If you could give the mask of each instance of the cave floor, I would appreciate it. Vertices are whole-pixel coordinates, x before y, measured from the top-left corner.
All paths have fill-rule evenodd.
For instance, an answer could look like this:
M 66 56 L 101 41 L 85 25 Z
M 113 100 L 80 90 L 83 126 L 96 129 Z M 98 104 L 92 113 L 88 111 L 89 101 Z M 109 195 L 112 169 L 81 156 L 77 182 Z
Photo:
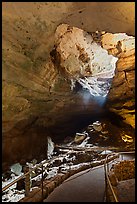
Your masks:
M 91 124 L 89 129 L 88 127 L 82 130 L 80 134 L 89 133 L 85 137 L 81 136 L 80 140 L 76 140 L 76 136 L 66 137 L 61 143 L 55 144 L 54 150 L 52 154 L 48 160 L 42 160 L 45 161 L 45 167 L 47 166 L 49 170 L 45 170 L 44 175 L 44 179 L 48 180 L 60 172 L 67 172 L 71 165 L 71 169 L 79 168 L 80 165 L 87 164 L 91 162 L 98 162 L 105 158 L 107 154 L 114 152 L 123 151 L 127 151 L 134 147 L 134 143 L 128 142 L 124 142 L 121 138 L 121 134 L 124 135 L 123 130 L 120 130 L 110 124 L 109 123 L 110 127 L 106 122 L 105 128 L 101 131 L 96 131 Z M 18 188 L 16 184 L 15 186 L 4 192 L 2 198 L 3 202 L 11 201 L 15 201 L 19 200 L 24 197 L 24 185 L 21 183 L 20 187 L 18 182 Z M 83 182 L 79 186 L 77 181 L 75 184 L 77 189 L 80 186 L 87 185 L 90 190 L 89 194 L 85 192 L 85 194 L 83 193 L 83 200 L 86 196 L 87 199 L 91 199 L 90 194 L 94 195 L 93 190 L 92 192 L 91 185 L 94 190 L 94 184 L 98 183 L 98 186 L 101 180 L 104 187 L 103 169 L 99 169 L 96 171 L 97 175 L 100 174 L 99 176 L 92 175 L 97 179 L 95 182 L 86 184 L 83 180 L 78 182 Z M 37 170 L 32 177 L 32 189 L 41 185 L 41 176 L 37 174 L 39 174 L 41 170 Z M 5 181 L 3 181 L 3 187 L 12 180 L 16 179 L 18 177 L 9 171 L 8 175 L 10 179 L 5 178 Z M 99 201 L 102 202 L 103 197 L 104 193 L 103 186 L 102 189 L 99 193 L 100 196 L 94 196 L 94 200 L 102 199 Z M 37 162 L 35 159 L 31 162 L 27 162 L 30 168 L 34 167 Z M 62 189 L 66 184 L 66 190 L 69 185 L 64 183 L 57 189 Z M 85 174 L 87 181 L 91 177 L 90 172 L 87 177 Z M 69 197 L 74 198 L 70 195 L 74 192 L 70 190 L 70 194 Z M 67 189 L 64 195 L 69 192 Z M 80 197 L 77 194 L 78 201 Z M 54 193 L 52 198 L 54 199 Z M 57 197 L 56 199 L 58 199 L 58 195 Z M 51 197 L 47 198 L 50 199 Z M 102 124 L 103 126 L 103 121 Z

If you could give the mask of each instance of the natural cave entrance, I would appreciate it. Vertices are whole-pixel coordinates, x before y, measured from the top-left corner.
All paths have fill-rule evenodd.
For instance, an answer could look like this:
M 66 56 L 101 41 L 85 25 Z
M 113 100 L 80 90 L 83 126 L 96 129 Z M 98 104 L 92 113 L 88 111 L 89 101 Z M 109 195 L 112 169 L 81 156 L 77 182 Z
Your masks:
M 108 124 L 111 120 L 115 126 L 125 127 L 125 131 L 118 134 L 113 134 L 113 138 L 119 135 L 121 139 L 123 135 L 134 136 L 135 90 L 134 75 L 135 77 L 135 57 L 134 19 L 134 3 L 91 3 L 84 2 L 65 4 L 67 3 L 33 3 L 9 4 L 3 2 L 3 55 L 2 118 L 3 133 L 2 142 L 2 160 L 9 165 L 20 160 L 30 160 L 37 157 L 42 154 L 46 157 L 47 147 L 47 137 L 50 136 L 54 142 L 64 142 L 65 137 L 75 137 L 76 132 L 82 132 L 84 128 L 97 121 Z M 129 14 L 129 4 L 132 10 Z M 105 19 L 102 22 L 102 15 Z M 114 133 L 118 131 L 114 128 Z M 6 17 L 9 12 L 9 18 Z M 48 11 L 53 10 L 53 13 Z
M 66 2 L 22 2 L 18 3 L 14 2 L 2 2 L 2 71 L 2 179 L 3 185 L 7 185 L 7 183 L 23 172 L 23 167 L 29 165 L 31 169 L 40 162 L 46 160 L 49 166 L 49 171 L 46 170 L 44 175 L 46 179 L 50 179 L 60 171 L 69 170 L 70 166 L 74 167 L 85 162 L 97 161 L 105 158 L 104 149 L 109 151 L 135 150 L 135 33 L 134 29 L 135 15 L 135 7 L 134 2 Z M 9 193 L 18 195 L 15 199 L 5 191 L 3 194 L 3 201 L 17 201 L 16 198 L 22 196 L 20 190 L 25 188 L 24 183 L 19 182 L 17 188 L 10 189 Z M 39 185 L 41 181 L 35 179 L 41 170 L 34 172 L 33 187 Z M 70 152 L 69 150 L 75 148 L 77 152 Z M 56 161 L 56 156 L 62 156 Z M 94 151 L 92 147 L 98 148 Z M 66 147 L 69 147 L 65 153 Z
M 98 131 L 91 134 L 89 132 L 91 139 L 89 140 L 90 144 L 108 147 L 113 146 L 111 147 L 116 147 L 120 149 L 124 149 L 126 148 L 130 149 L 134 148 L 135 135 L 134 129 L 129 125 L 124 123 L 122 117 L 113 112 L 109 111 L 106 105 L 107 104 L 108 96 L 110 90 L 113 82 L 113 78 L 107 74 L 108 78 L 104 77 L 105 78 L 89 77 L 81 78 L 75 81 L 75 84 L 71 79 L 71 88 L 74 95 L 80 96 L 82 103 L 80 110 L 76 113 L 73 109 L 75 110 L 76 106 L 74 105 L 72 108 L 71 114 L 67 114 L 61 121 L 56 122 L 54 126 L 49 131 L 52 139 L 55 144 L 66 144 L 74 140 L 75 136 L 80 133 L 80 134 L 87 131 L 88 126 L 97 122 L 99 122 L 101 125 L 102 131 Z M 102 132 L 106 132 L 107 139 L 102 137 Z M 93 103 L 95 108 L 91 110 L 87 108 L 93 105 Z M 115 69 L 112 70 L 115 72 Z M 102 128 L 103 126 L 106 128 Z
M 115 95 L 117 100 L 116 104 L 120 104 L 119 103 L 121 99 L 117 97 L 119 95 L 122 99 L 124 101 L 129 101 L 131 97 L 129 93 L 129 98 L 125 98 L 126 94 L 124 90 L 121 96 L 120 96 L 121 92 L 119 93 L 119 85 L 124 85 L 119 76 L 119 62 L 121 58 L 126 57 L 126 52 L 128 53 L 130 49 L 130 45 L 132 47 L 134 43 L 133 38 L 128 37 L 125 33 L 116 34 L 112 34 L 104 32 L 97 31 L 93 33 L 89 33 L 75 27 L 72 27 L 66 24 L 62 24 L 58 26 L 56 33 L 56 42 L 52 51 L 51 54 L 52 61 L 62 78 L 66 79 L 70 82 L 71 92 L 77 97 L 79 97 L 80 104 L 76 103 L 75 105 L 69 107 L 70 109 L 70 114 L 68 110 L 66 117 L 62 118 L 61 124 L 56 123 L 54 127 L 56 129 L 51 130 L 52 134 L 61 141 L 64 136 L 62 135 L 68 136 L 76 134 L 76 131 L 82 131 L 83 127 L 99 120 L 104 120 L 108 123 L 111 123 L 109 129 L 113 128 L 113 133 L 110 140 L 107 144 L 116 144 L 119 146 L 122 144 L 121 141 L 126 141 L 123 136 L 127 132 L 127 138 L 131 138 L 134 134 L 134 130 L 129 126 L 129 132 L 128 128 L 122 129 L 127 125 L 124 125 L 123 120 L 120 114 L 118 115 L 113 112 L 109 111 L 106 105 L 110 99 L 110 94 L 115 101 Z M 128 81 L 126 71 L 124 70 L 125 81 Z M 122 107 L 116 107 L 117 110 L 122 110 Z M 80 105 L 79 109 L 76 107 Z M 119 132 L 117 135 L 114 133 Z M 120 69 L 120 75 L 122 73 Z M 110 127 L 114 125 L 114 128 Z M 103 145 L 106 142 L 102 142 Z

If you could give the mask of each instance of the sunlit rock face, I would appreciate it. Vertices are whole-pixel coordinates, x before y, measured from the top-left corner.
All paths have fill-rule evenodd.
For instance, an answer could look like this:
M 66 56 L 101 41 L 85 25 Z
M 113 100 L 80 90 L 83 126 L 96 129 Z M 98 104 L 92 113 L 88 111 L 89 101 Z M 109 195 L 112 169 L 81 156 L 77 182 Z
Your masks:
M 60 73 L 66 78 L 71 80 L 72 84 L 72 89 L 76 81 L 80 83 L 84 89 L 88 89 L 92 96 L 101 96 L 106 97 L 108 93 L 111 84 L 109 79 L 113 78 L 115 74 L 115 70 L 116 66 L 117 58 L 113 56 L 108 54 L 108 51 L 104 49 L 98 44 L 93 39 L 92 35 L 80 29 L 75 27 L 71 27 L 67 24 L 63 24 L 58 27 L 55 34 L 55 50 L 52 51 L 51 55 L 53 55 L 55 64 Z
M 91 95 L 93 100 L 97 100 L 99 98 L 100 105 L 104 105 L 106 101 L 105 97 L 107 97 L 106 107 L 113 112 L 117 113 L 118 115 L 122 116 L 123 121 L 131 125 L 134 129 L 135 125 L 135 72 L 135 38 L 124 33 L 117 33 L 115 34 L 97 31 L 89 34 L 83 30 L 64 24 L 57 28 L 55 36 L 56 36 L 55 47 L 51 54 L 56 67 L 61 74 L 63 76 L 71 81 L 71 89 L 75 88 L 76 82 L 77 82 L 84 88 L 82 89 L 88 90 Z M 83 100 L 85 103 L 87 97 L 83 93 Z
M 134 54 L 125 57 L 116 55 L 117 51 L 112 51 L 109 40 L 114 40 L 113 36 L 122 32 L 126 33 L 129 35 L 134 35 L 134 3 L 120 2 L 110 2 L 109 4 L 104 2 L 61 2 L 3 2 L 2 6 L 2 95 L 2 158 L 3 162 L 13 163 L 21 160 L 19 159 L 32 159 L 42 154 L 46 155 L 48 146 L 47 141 L 47 136 L 57 137 L 68 136 L 74 133 L 77 128 L 86 125 L 86 122 L 98 114 L 102 113 L 102 106 L 109 98 L 109 107 L 114 107 L 114 105 L 118 108 L 124 107 L 123 114 L 127 109 L 127 105 L 131 109 L 133 105 L 134 96 L 128 87 L 134 87 Z M 60 37 L 64 33 L 64 38 L 65 42 L 68 46 L 67 50 L 69 61 L 65 57 L 65 62 L 58 60 L 54 62 L 53 53 L 60 59 L 63 59 L 63 52 L 60 57 L 52 51 L 55 43 L 55 51 L 59 43 L 61 46 L 63 38 Z M 68 24 L 69 29 L 60 32 L 58 24 Z M 72 37 L 71 29 L 80 32 Z M 112 79 L 112 85 L 108 97 L 105 97 L 109 90 Z M 78 56 L 69 57 L 70 51 Z M 103 39 L 103 44 L 101 42 L 102 37 L 109 37 L 111 34 L 111 38 Z M 107 60 L 102 60 L 100 53 Z M 125 42 L 124 38 L 133 38 L 124 36 L 122 42 Z M 106 32 L 96 32 L 98 29 Z M 105 43 L 107 40 L 107 47 L 103 47 Z M 78 85 L 80 86 L 80 90 L 76 91 Z M 128 100 L 129 93 L 132 100 Z M 105 73 L 102 72 L 105 65 Z M 77 42 L 78 46 L 72 45 Z M 71 43 L 72 48 L 68 48 Z M 114 47 L 116 41 L 113 41 Z M 122 54 L 128 54 L 123 51 Z M 127 92 L 127 96 L 123 95 Z M 99 64 L 97 59 L 99 57 Z
M 108 50 L 109 54 L 111 54 L 117 57 L 118 57 L 116 72 L 116 74 L 113 80 L 111 89 L 108 96 L 107 107 L 112 111 L 113 111 L 121 116 L 126 123 L 129 124 L 134 128 L 135 126 L 135 38 L 124 33 L 116 34 L 107 33 L 102 36 L 102 40 L 101 41 L 102 47 Z

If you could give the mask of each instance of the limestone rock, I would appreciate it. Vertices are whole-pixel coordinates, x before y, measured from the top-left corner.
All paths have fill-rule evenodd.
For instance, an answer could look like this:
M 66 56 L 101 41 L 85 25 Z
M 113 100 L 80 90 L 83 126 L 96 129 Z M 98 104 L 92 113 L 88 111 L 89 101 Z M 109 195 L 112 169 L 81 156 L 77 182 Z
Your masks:
M 11 171 L 17 175 L 19 176 L 20 175 L 22 170 L 22 166 L 18 163 L 14 164 L 11 166 Z
M 134 57 L 133 50 L 128 50 L 127 44 L 122 40 L 123 46 L 126 47 L 127 56 L 122 52 L 121 57 L 108 54 L 108 48 L 104 48 L 98 43 L 99 39 L 95 40 L 97 34 L 100 39 L 108 33 L 104 32 L 96 32 L 97 28 L 104 31 L 109 29 L 109 33 L 125 32 L 134 34 L 134 27 L 132 30 L 134 19 L 134 5 L 125 2 L 119 10 L 124 8 L 127 16 L 129 16 L 129 4 L 132 11 L 127 24 L 121 22 L 121 13 L 125 15 L 123 10 L 121 12 L 111 4 L 107 5 L 108 11 L 104 10 L 104 5 L 100 2 L 102 10 L 100 13 L 98 3 L 85 3 L 84 12 L 79 13 L 79 8 L 84 6 L 80 2 L 74 3 L 71 2 L 67 4 L 62 2 L 46 3 L 32 2 L 29 4 L 25 2 L 20 5 L 15 3 L 8 3 L 4 2 L 2 14 L 3 18 L 2 27 L 2 34 L 3 38 L 2 43 L 2 130 L 3 137 L 2 146 L 2 161 L 12 164 L 22 159 L 31 160 L 38 157 L 42 154 L 46 155 L 48 146 L 47 141 L 47 136 L 51 135 L 55 138 L 62 138 L 67 132 L 69 136 L 75 133 L 77 128 L 82 123 L 84 127 L 85 118 L 88 118 L 95 114 L 102 112 L 99 102 L 103 104 L 107 101 L 105 97 L 109 90 L 111 82 L 110 75 L 113 79 L 114 73 L 115 63 L 118 57 L 118 68 L 122 73 L 120 80 L 124 80 L 124 84 L 125 92 L 133 98 L 134 85 Z M 109 95 L 114 99 L 121 98 L 125 99 L 124 92 L 118 91 L 113 90 L 113 85 Z M 84 89 L 78 94 L 73 91 L 77 81 Z M 111 15 L 111 18 L 105 17 L 104 21 L 97 20 L 99 15 L 102 19 L 101 13 Z M 130 114 L 123 111 L 123 116 L 127 122 L 131 120 Z M 115 8 L 118 14 L 119 24 L 113 19 Z M 101 101 L 94 101 L 90 94 L 101 97 Z M 126 77 L 129 82 L 125 81 L 124 72 L 126 68 Z M 118 107 L 123 107 L 123 102 L 117 104 Z M 65 25 L 57 27 L 62 22 L 62 18 Z M 96 33 L 94 38 L 90 33 L 91 31 Z M 129 43 L 132 47 L 132 36 Z M 86 89 L 90 89 L 90 93 L 85 92 Z M 126 99 L 124 106 L 126 107 L 128 102 Z M 109 72 L 104 72 L 103 66 Z M 56 55 L 57 60 L 54 60 L 54 55 Z M 101 56 L 107 60 L 101 60 Z M 132 90 L 128 91 L 130 86 Z M 82 24 L 81 19 L 85 22 Z M 54 51 L 52 50 L 55 43 Z M 64 53 L 60 52 L 61 48 Z M 80 14 L 83 18 L 79 18 Z M 93 50 L 92 54 L 90 48 Z
M 70 26 L 66 24 L 62 24 L 57 28 L 55 38 L 56 43 L 55 44 L 57 54 L 57 60 L 59 61 L 59 65 L 65 73 L 69 78 L 78 78 L 86 76 L 95 76 L 99 74 L 101 75 L 107 72 L 109 72 L 109 78 L 114 76 L 115 66 L 115 64 L 117 60 L 117 58 L 113 57 L 110 55 L 108 55 L 106 50 L 101 48 L 93 39 L 91 35 L 84 31 L 78 28 L 74 27 L 70 27 Z
M 48 148 L 47 153 L 49 159 L 53 153 L 54 149 L 54 143 L 50 137 L 48 137 Z
M 128 143 L 133 142 L 133 138 L 130 136 L 125 134 L 125 135 L 122 136 L 122 140 L 125 142 L 130 142 Z
M 100 132 L 102 130 L 102 126 L 100 122 L 98 121 L 97 121 L 93 123 L 93 127 L 96 131 Z
M 112 171 L 114 171 L 116 178 L 117 176 L 118 181 L 130 179 L 135 178 L 135 160 L 122 160 L 124 161 L 120 161 L 120 162 L 115 164 L 111 170 Z
M 119 56 L 117 57 L 122 58 L 128 57 L 134 55 L 135 49 L 134 51 L 135 47 L 135 38 L 133 36 L 129 36 L 125 33 L 118 33 L 114 34 L 110 33 L 105 33 L 107 34 L 102 35 L 101 43 L 103 48 L 107 50 L 108 50 L 109 53 L 115 56 Z
M 53 58 L 53 61 L 61 74 L 66 78 L 71 80 L 78 81 L 83 87 L 88 89 L 93 96 L 106 96 L 109 90 L 110 85 L 107 79 L 112 79 L 115 73 L 116 63 L 118 59 L 112 55 L 108 54 L 107 50 L 103 49 L 100 45 L 95 42 L 91 34 L 89 34 L 81 29 L 75 27 L 71 27 L 67 24 L 63 24 L 57 27 L 55 38 L 55 47 L 51 54 Z
M 129 124 L 134 128 L 135 128 L 135 38 L 132 36 L 128 36 L 127 34 L 123 33 L 115 34 L 107 33 L 102 36 L 102 47 L 108 50 L 109 53 L 113 55 L 118 57 L 116 72 L 116 74 L 113 79 L 112 86 L 108 95 L 108 99 L 107 104 L 111 111 L 113 111 L 122 116 L 124 121 Z
M 76 135 L 74 139 L 74 142 L 78 144 L 79 144 L 86 138 L 86 134 L 82 133 L 76 133 Z

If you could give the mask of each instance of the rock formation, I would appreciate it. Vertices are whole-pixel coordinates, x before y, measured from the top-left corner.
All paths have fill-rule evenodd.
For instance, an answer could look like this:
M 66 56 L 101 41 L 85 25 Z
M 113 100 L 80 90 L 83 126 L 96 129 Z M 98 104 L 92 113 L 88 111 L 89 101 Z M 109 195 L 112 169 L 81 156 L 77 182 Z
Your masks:
M 55 65 L 61 74 L 66 78 L 72 80 L 72 86 L 75 86 L 76 81 L 80 83 L 84 88 L 88 89 L 92 96 L 100 96 L 104 97 L 108 94 L 107 102 L 107 106 L 110 110 L 115 112 L 123 118 L 124 122 L 128 123 L 133 127 L 135 127 L 135 39 L 133 36 L 129 36 L 124 33 L 115 34 L 102 32 L 91 33 L 91 35 L 80 29 L 66 25 L 62 25 L 57 28 L 56 35 L 56 39 L 55 50 L 53 50 L 53 53 Z M 112 86 L 110 92 L 109 91 L 111 84 L 112 81 Z
M 94 32 L 98 28 L 93 26 L 93 30 L 86 27 L 85 31 L 81 29 L 80 22 L 73 21 L 79 28 L 71 24 L 65 24 L 70 22 L 69 11 L 74 8 L 71 2 L 67 4 L 64 2 L 49 4 L 51 3 L 31 3 L 26 5 L 26 3 L 18 4 L 3 2 L 2 41 L 2 129 L 2 155 L 3 163 L 7 162 L 12 164 L 21 160 L 19 159 L 31 159 L 40 155 L 47 153 L 47 136 L 59 137 L 68 136 L 74 133 L 77 128 L 85 125 L 87 120 L 103 112 L 102 107 L 107 100 L 107 107 L 111 110 L 121 115 L 125 121 L 134 127 L 134 70 L 135 56 L 134 37 L 123 34 L 107 32 L 107 27 L 105 32 Z M 84 15 L 85 10 L 81 11 L 81 6 L 72 12 L 74 14 Z M 64 25 L 57 26 L 64 21 L 61 19 L 66 19 Z M 128 31 L 127 27 L 122 26 L 124 32 Z M 103 23 L 99 29 L 103 29 Z M 104 55 L 104 61 L 101 56 Z M 88 11 L 87 3 L 85 4 Z M 54 12 L 49 12 L 53 9 Z M 111 82 L 112 86 L 110 90 Z
M 107 104 L 111 111 L 113 111 L 120 115 L 126 123 L 130 124 L 134 129 L 135 127 L 135 38 L 132 36 L 127 36 L 125 33 L 115 34 L 108 33 L 102 36 L 102 46 L 103 48 L 108 50 L 109 54 L 111 54 L 118 57 L 116 73 L 112 83 L 112 85 L 108 98 L 108 104 Z

